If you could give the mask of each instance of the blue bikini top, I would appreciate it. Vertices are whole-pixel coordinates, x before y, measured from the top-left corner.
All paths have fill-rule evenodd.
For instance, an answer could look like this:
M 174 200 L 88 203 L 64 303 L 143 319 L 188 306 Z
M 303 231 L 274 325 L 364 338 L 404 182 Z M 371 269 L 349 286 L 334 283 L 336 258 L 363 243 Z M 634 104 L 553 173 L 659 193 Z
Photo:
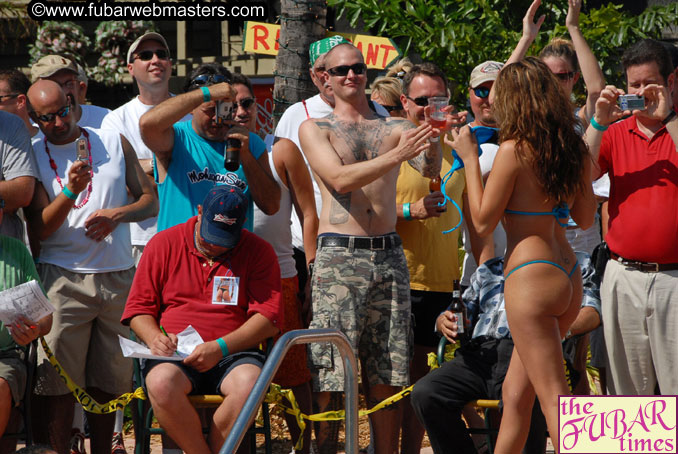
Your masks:
M 530 212 L 514 210 L 506 209 L 505 210 L 506 213 L 532 216 L 545 215 L 551 215 L 555 217 L 557 223 L 562 227 L 568 227 L 568 222 L 563 223 L 559 219 L 569 219 L 570 211 L 567 203 L 563 202 L 563 203 L 554 207 L 552 211 L 548 212 Z

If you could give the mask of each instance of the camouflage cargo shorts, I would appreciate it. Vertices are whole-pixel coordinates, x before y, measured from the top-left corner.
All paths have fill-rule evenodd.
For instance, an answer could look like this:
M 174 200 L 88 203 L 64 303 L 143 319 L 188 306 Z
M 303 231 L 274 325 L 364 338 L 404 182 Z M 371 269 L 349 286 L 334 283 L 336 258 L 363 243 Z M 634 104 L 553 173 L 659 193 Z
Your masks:
M 404 386 L 409 384 L 409 364 L 411 357 L 412 336 L 410 314 L 409 274 L 401 243 L 397 234 L 391 234 L 395 246 L 387 249 L 375 250 L 344 247 L 321 247 L 319 242 L 312 279 L 313 317 L 310 328 L 337 328 L 347 336 L 370 384 L 384 384 L 394 386 Z M 344 374 L 342 362 L 338 349 L 330 343 L 312 343 L 310 347 L 310 363 L 315 391 L 344 391 Z

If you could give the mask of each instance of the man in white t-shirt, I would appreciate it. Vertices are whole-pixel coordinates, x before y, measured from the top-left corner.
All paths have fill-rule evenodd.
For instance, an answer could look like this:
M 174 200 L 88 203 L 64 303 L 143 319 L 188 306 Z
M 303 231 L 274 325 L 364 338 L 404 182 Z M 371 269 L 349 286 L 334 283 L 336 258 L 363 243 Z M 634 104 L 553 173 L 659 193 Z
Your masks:
M 78 125 L 96 128 L 100 128 L 104 118 L 110 111 L 109 109 L 93 105 L 81 104 L 78 100 L 85 99 L 87 88 L 87 84 L 79 79 L 79 73 L 77 65 L 71 60 L 65 57 L 57 55 L 47 55 L 38 60 L 31 68 L 31 76 L 33 84 L 40 79 L 45 79 L 53 81 L 60 85 L 72 104 L 73 112 Z
M 112 130 L 87 128 L 77 125 L 71 102 L 56 82 L 40 79 L 27 91 L 33 119 L 43 132 L 33 139 L 39 178 L 33 199 L 26 211 L 28 230 L 41 244 L 38 266 L 40 278 L 55 309 L 53 329 L 45 338 L 60 365 L 73 381 L 98 402 L 106 402 L 131 388 L 132 362 L 122 357 L 117 335 L 127 336 L 129 331 L 119 323 L 134 273 L 128 224 L 157 214 L 158 202 L 152 187 L 140 166 L 133 150 L 124 137 Z M 41 408 L 34 427 L 37 441 L 50 444 L 58 452 L 67 452 L 75 399 L 41 351 L 38 360 L 35 403 Z M 93 452 L 110 452 L 114 415 L 90 415 L 89 420 Z
M 141 167 L 153 182 L 153 154 L 142 140 L 139 125 L 139 118 L 156 105 L 170 97 L 169 86 L 172 64 L 168 45 L 163 36 L 154 32 L 149 32 L 136 39 L 127 51 L 128 71 L 136 82 L 140 95 L 108 114 L 103 121 L 102 127 L 116 130 L 124 136 L 130 143 L 135 151 Z M 131 239 L 134 258 L 137 265 L 145 246 L 152 236 L 156 233 L 157 217 L 152 217 L 141 222 L 130 224 Z M 188 115 L 180 121 L 189 120 L 192 116 Z

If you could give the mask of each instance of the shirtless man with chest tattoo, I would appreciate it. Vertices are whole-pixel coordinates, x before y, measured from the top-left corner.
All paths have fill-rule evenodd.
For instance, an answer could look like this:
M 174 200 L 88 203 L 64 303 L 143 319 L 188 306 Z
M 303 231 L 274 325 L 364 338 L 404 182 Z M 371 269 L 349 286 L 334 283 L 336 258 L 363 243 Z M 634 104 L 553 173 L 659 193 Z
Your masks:
M 337 328 L 347 335 L 362 366 L 369 407 L 398 391 L 399 387 L 409 384 L 410 322 L 409 274 L 400 239 L 395 232 L 396 214 L 396 183 L 401 163 L 406 161 L 426 177 L 439 176 L 442 156 L 437 138 L 441 131 L 424 122 L 418 127 L 403 119 L 381 117 L 370 110 L 365 93 L 367 70 L 360 51 L 351 44 L 340 44 L 326 54 L 327 77 L 333 89 L 336 103 L 333 113 L 324 118 L 306 120 L 299 129 L 301 146 L 320 186 L 322 202 L 319 224 L 318 248 L 312 280 L 313 310 L 312 328 Z M 341 359 L 330 344 L 313 344 L 310 349 L 314 373 L 314 391 L 320 391 L 319 412 L 330 399 L 330 392 L 343 392 L 343 370 Z M 390 454 L 396 451 L 398 423 L 397 412 L 388 408 L 370 415 L 374 431 L 376 454 Z M 320 453 L 329 452 L 319 440 Z

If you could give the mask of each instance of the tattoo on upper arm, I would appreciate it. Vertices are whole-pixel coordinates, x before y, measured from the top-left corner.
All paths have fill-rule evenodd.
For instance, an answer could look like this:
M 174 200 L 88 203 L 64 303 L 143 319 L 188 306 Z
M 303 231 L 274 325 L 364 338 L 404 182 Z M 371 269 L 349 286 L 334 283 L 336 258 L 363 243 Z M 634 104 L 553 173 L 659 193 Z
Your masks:
M 350 192 L 342 194 L 332 190 L 332 197 L 329 216 L 329 222 L 334 225 L 343 224 L 348 222 L 351 205 L 351 199 L 352 193 Z

